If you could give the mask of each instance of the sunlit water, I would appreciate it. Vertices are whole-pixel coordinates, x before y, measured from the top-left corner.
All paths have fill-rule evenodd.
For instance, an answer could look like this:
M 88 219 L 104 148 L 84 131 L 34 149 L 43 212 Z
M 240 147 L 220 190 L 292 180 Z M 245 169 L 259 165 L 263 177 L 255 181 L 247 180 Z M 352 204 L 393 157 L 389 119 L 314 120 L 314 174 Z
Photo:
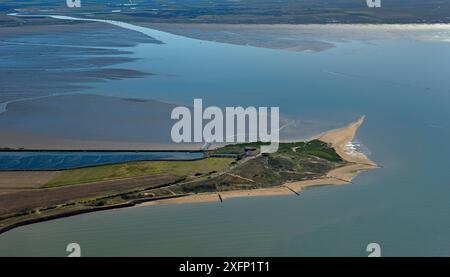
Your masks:
M 450 171 L 448 167 L 450 163 L 450 100 L 450 43 L 404 40 L 349 41 L 339 44 L 337 48 L 318 53 L 299 53 L 198 41 L 140 27 L 138 31 L 143 31 L 164 41 L 164 45 L 141 44 L 131 49 L 140 60 L 126 65 L 130 68 L 154 72 L 155 76 L 96 84 L 90 92 L 111 95 L 155 99 L 179 103 L 192 103 L 194 97 L 202 97 L 206 103 L 223 106 L 232 105 L 279 106 L 282 113 L 293 116 L 345 124 L 365 114 L 367 119 L 358 134 L 358 141 L 370 150 L 371 158 L 384 167 L 359 175 L 352 185 L 308 189 L 297 196 L 248 198 L 228 200 L 222 203 L 208 203 L 142 207 L 95 213 L 26 226 L 0 235 L 0 255 L 46 255 L 65 256 L 65 246 L 71 242 L 79 243 L 85 256 L 143 255 L 148 256 L 171 255 L 235 255 L 239 256 L 290 255 L 296 256 L 311 255 L 367 255 L 366 246 L 372 242 L 380 243 L 382 255 L 450 255 Z

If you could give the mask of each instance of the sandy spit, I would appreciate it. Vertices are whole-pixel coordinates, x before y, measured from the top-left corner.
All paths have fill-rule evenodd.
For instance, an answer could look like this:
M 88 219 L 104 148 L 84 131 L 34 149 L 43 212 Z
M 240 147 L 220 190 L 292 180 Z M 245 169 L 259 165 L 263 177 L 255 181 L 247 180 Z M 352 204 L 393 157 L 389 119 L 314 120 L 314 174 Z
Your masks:
M 242 197 L 271 196 L 279 196 L 300 194 L 301 190 L 309 187 L 329 185 L 338 185 L 349 184 L 356 175 L 362 171 L 378 168 L 378 166 L 366 156 L 362 153 L 358 152 L 349 151 L 348 146 L 354 138 L 358 128 L 364 123 L 364 117 L 361 117 L 358 121 L 351 123 L 345 127 L 329 131 L 317 138 L 332 145 L 340 156 L 350 164 L 348 164 L 330 171 L 325 177 L 317 179 L 288 183 L 277 187 L 257 189 L 233 191 L 228 191 L 216 193 L 209 193 L 195 194 L 181 197 L 166 199 L 139 204 L 138 206 L 144 206 L 166 204 L 199 203 L 200 202 L 220 202 L 228 199 Z

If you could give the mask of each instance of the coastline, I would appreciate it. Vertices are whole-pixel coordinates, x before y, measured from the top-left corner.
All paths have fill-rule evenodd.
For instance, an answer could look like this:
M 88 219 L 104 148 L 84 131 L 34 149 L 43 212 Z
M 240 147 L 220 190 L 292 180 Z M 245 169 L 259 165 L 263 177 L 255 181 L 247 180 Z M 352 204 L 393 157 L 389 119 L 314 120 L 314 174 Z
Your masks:
M 339 47 L 343 43 L 350 41 L 373 41 L 389 39 L 400 39 L 424 41 L 431 41 L 448 42 L 448 35 L 442 35 L 450 33 L 450 23 L 395 23 L 389 24 L 357 23 L 288 24 L 231 24 L 219 23 L 215 24 L 197 23 L 156 23 L 136 22 L 137 25 L 143 26 L 194 39 L 228 44 L 298 52 L 312 53 L 320 52 Z
M 345 127 L 329 131 L 317 138 L 331 144 L 337 152 L 347 163 L 341 167 L 329 171 L 325 176 L 320 178 L 283 184 L 275 187 L 244 190 L 237 190 L 223 191 L 211 193 L 204 193 L 177 195 L 155 198 L 149 198 L 129 201 L 124 203 L 100 207 L 76 210 L 34 218 L 16 222 L 12 224 L 4 226 L 0 228 L 0 234 L 4 233 L 15 228 L 31 224 L 93 212 L 125 208 L 161 205 L 214 202 L 222 202 L 229 199 L 247 197 L 265 197 L 276 196 L 299 195 L 303 189 L 317 186 L 334 185 L 340 185 L 352 183 L 352 180 L 359 172 L 368 170 L 378 168 L 376 164 L 363 154 L 358 152 L 350 152 L 346 149 L 346 145 L 351 142 L 354 138 L 358 129 L 364 121 L 364 116 L 357 121 L 352 123 Z
M 147 202 L 136 205 L 135 207 L 173 204 L 195 203 L 208 202 L 221 202 L 228 199 L 246 197 L 274 196 L 297 195 L 304 189 L 317 186 L 336 185 L 342 185 L 352 183 L 353 178 L 357 176 L 360 172 L 378 168 L 380 168 L 364 154 L 359 152 L 355 152 L 351 153 L 346 150 L 346 145 L 352 142 L 359 127 L 363 124 L 365 117 L 363 116 L 357 121 L 351 123 L 345 127 L 332 130 L 318 136 L 318 139 L 331 144 L 336 150 L 336 151 L 348 164 L 330 171 L 325 176 L 321 178 L 296 182 L 288 183 L 276 187 L 246 190 L 228 191 L 224 191 L 217 193 L 203 193 L 183 196 L 175 198 L 170 198 Z

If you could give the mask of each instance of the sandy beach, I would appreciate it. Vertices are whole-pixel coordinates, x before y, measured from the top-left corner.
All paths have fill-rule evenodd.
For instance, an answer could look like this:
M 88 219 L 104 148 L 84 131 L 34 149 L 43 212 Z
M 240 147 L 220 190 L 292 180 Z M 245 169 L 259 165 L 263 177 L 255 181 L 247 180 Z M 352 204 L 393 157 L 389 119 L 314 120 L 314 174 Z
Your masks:
M 309 187 L 329 185 L 342 185 L 351 183 L 354 177 L 360 172 L 377 168 L 379 167 L 365 155 L 362 153 L 348 150 L 348 144 L 352 142 L 359 127 L 363 124 L 365 117 L 361 117 L 358 121 L 351 123 L 345 127 L 329 131 L 317 138 L 323 141 L 329 143 L 336 149 L 336 151 L 348 164 L 339 168 L 329 171 L 325 177 L 317 179 L 288 183 L 282 185 L 277 187 L 258 189 L 231 191 L 225 191 L 217 193 L 209 193 L 195 194 L 181 197 L 164 199 L 140 204 L 136 206 L 143 206 L 167 204 L 197 203 L 204 202 L 219 202 L 234 198 L 246 197 L 294 195 L 300 194 L 301 190 Z

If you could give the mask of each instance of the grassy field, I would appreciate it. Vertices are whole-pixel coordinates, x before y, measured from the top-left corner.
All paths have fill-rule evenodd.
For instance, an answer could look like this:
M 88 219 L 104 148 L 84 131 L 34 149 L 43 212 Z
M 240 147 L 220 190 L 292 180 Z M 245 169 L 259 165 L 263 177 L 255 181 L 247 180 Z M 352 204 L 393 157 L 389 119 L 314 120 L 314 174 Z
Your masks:
M 208 158 L 203 160 L 191 161 L 158 161 L 136 162 L 101 166 L 63 171 L 48 182 L 42 188 L 49 188 L 77 184 L 94 182 L 119 178 L 133 177 L 157 174 L 168 174 L 180 177 L 198 176 L 217 171 L 225 170 L 235 159 L 227 158 Z
M 278 152 L 273 155 L 274 157 L 291 156 L 304 157 L 309 156 L 313 156 L 324 159 L 328 161 L 335 162 L 342 162 L 342 158 L 336 153 L 335 149 L 331 147 L 326 143 L 319 140 L 311 140 L 313 141 L 305 142 L 281 143 Z

